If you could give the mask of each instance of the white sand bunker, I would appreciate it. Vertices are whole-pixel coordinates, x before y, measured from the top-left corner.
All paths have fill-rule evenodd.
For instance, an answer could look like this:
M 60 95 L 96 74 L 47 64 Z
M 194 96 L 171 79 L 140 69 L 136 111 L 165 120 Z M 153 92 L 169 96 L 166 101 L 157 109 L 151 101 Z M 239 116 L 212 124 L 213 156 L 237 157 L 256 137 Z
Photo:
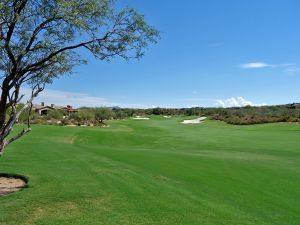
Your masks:
M 162 116 L 165 118 L 171 118 L 173 116 Z
M 26 186 L 26 182 L 23 180 L 18 178 L 6 177 L 0 177 L 0 196 L 3 196 L 11 193 L 16 192 L 20 190 L 24 187 Z
M 204 122 L 204 120 L 208 117 L 201 117 L 196 119 L 190 120 L 185 120 L 180 123 L 184 124 L 198 124 Z
M 137 116 L 132 119 L 136 120 L 149 120 L 150 118 L 138 116 Z

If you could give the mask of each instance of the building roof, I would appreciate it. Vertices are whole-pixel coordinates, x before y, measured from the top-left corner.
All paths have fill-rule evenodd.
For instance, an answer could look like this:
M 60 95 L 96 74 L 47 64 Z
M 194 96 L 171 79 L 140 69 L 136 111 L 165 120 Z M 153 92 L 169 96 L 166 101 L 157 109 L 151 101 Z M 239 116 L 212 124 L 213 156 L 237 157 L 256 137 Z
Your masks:
M 33 105 L 33 109 L 36 110 L 49 109 L 55 109 L 53 107 L 49 106 L 42 106 L 34 107 Z
M 33 105 L 32 109 L 35 110 L 39 110 L 47 108 L 48 109 L 64 110 L 73 111 L 71 112 L 76 112 L 79 110 L 72 108 L 73 107 L 69 105 L 67 106 L 63 106 L 49 105 L 37 104 L 33 104 Z
M 33 109 L 39 110 L 44 108 L 48 108 L 55 109 L 53 107 L 45 105 L 42 105 L 34 104 L 32 108 Z

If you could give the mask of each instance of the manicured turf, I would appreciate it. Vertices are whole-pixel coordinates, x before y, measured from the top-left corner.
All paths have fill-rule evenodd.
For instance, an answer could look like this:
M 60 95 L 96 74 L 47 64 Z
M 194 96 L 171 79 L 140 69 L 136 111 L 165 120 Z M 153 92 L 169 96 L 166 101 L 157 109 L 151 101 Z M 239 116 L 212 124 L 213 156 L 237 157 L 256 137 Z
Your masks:
M 207 121 L 199 125 L 181 125 L 179 117 L 169 119 L 156 117 L 146 121 L 127 120 L 110 122 L 111 128 L 34 126 L 31 134 L 10 146 L 4 156 L 0 160 L 0 172 L 21 174 L 29 177 L 29 187 L 19 192 L 0 198 L 0 224 L 10 225 L 21 224 L 69 224 L 138 225 L 142 224 L 173 225 L 300 225 L 300 124 L 273 124 L 246 126 L 235 126 L 213 121 Z

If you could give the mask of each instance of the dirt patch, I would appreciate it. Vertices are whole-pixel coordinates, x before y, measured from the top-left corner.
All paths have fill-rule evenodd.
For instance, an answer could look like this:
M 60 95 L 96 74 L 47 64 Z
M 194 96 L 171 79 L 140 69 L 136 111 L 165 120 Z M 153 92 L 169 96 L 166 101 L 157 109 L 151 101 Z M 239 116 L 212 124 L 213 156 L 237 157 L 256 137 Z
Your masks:
M 71 137 L 68 142 L 70 144 L 74 144 L 75 140 L 77 139 L 77 135 L 75 135 Z
M 26 181 L 20 178 L 8 177 L 0 176 L 0 197 L 11 193 L 16 192 L 20 190 L 26 186 Z

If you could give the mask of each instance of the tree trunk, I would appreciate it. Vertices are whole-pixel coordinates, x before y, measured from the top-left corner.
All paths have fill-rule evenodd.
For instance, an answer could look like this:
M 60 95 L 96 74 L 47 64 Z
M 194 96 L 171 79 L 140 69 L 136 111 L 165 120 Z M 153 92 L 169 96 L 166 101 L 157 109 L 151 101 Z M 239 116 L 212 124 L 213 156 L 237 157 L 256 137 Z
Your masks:
M 2 109 L 6 107 L 5 104 L 4 107 L 3 106 L 1 103 L 0 105 L 0 156 L 1 156 L 3 152 L 6 145 L 5 140 L 5 135 L 4 131 L 5 127 L 6 114 L 6 110 L 4 109 Z
M 9 83 L 7 78 L 3 81 L 2 86 L 2 90 L 0 102 L 0 155 L 2 154 L 6 145 L 5 138 L 5 132 L 6 118 L 7 104 L 7 100 L 9 93 Z
M 2 85 L 2 90 L 0 102 L 0 140 L 1 138 L 1 134 L 3 133 L 3 129 L 5 125 L 6 115 L 6 110 L 7 100 L 9 93 L 9 87 L 8 83 L 4 80 L 3 84 Z
M 6 145 L 6 141 L 4 140 L 0 140 L 0 157 L 3 153 Z

